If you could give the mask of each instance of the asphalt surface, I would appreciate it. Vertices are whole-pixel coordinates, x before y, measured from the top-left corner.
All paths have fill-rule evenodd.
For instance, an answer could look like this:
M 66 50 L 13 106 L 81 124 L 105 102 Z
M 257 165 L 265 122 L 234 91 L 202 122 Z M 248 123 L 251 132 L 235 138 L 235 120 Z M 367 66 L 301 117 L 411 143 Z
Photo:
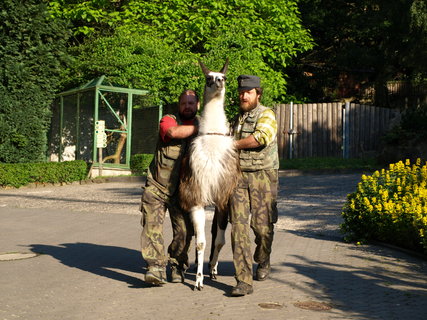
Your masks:
M 344 243 L 337 227 L 341 222 L 340 213 L 347 194 L 354 191 L 361 173 L 317 175 L 292 175 L 284 172 L 281 177 L 278 208 L 280 217 L 276 226 L 272 257 L 272 274 L 268 280 L 254 283 L 254 293 L 244 297 L 230 297 L 229 291 L 235 284 L 228 227 L 226 245 L 221 253 L 218 279 L 213 281 L 206 277 L 203 291 L 192 291 L 195 278 L 194 270 L 189 271 L 183 284 L 168 284 L 162 287 L 151 287 L 142 282 L 145 264 L 139 252 L 140 216 L 138 209 L 142 182 L 132 179 L 97 184 L 93 183 L 13 189 L 0 189 L 0 319 L 198 319 L 202 320 L 229 319 L 427 319 L 427 259 L 380 245 L 357 245 Z M 171 228 L 168 220 L 164 229 L 166 246 L 171 241 Z M 213 211 L 208 209 L 208 230 Z

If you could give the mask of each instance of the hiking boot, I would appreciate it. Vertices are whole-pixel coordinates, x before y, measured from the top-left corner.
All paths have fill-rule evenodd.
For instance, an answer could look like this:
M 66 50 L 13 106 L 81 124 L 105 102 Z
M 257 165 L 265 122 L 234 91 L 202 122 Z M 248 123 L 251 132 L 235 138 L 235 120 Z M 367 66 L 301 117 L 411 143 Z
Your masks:
M 171 268 L 171 282 L 174 283 L 183 283 L 184 281 L 184 269 L 177 265 L 171 265 L 170 270 Z
M 256 280 L 261 281 L 263 281 L 267 279 L 271 271 L 270 260 L 268 259 L 262 263 L 258 264 L 256 271 Z
M 253 286 L 246 283 L 242 281 L 238 281 L 237 285 L 231 289 L 231 296 L 244 296 L 244 295 L 253 293 Z
M 166 272 L 164 268 L 154 267 L 149 267 L 149 268 L 145 275 L 145 282 L 155 285 L 162 285 L 167 283 L 166 278 Z

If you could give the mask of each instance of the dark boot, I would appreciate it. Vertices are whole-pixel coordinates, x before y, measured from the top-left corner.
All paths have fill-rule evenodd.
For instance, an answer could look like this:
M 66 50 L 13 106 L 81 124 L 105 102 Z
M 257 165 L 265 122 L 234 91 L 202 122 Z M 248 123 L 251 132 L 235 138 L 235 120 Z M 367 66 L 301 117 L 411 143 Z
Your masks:
M 253 293 L 253 286 L 246 283 L 242 281 L 238 281 L 237 285 L 231 289 L 231 296 L 244 296 L 244 295 Z
M 170 270 L 171 268 L 171 282 L 174 283 L 183 283 L 184 281 L 184 269 L 177 265 L 171 265 Z
M 259 264 L 258 265 L 256 271 L 256 280 L 261 281 L 263 281 L 267 279 L 269 275 L 271 270 L 270 261 L 268 258 L 267 260 Z

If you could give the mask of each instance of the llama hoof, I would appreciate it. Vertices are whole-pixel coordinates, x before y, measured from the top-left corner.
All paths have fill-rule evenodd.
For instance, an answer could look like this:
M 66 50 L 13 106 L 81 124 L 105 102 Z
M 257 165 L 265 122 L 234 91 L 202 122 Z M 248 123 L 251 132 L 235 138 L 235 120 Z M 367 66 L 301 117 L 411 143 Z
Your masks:
M 209 271 L 210 279 L 212 280 L 216 280 L 217 278 L 218 270 L 217 272 L 217 267 L 215 266 L 211 267 L 210 265 L 209 267 Z
M 199 284 L 198 284 L 194 286 L 193 290 L 194 292 L 197 288 L 198 291 L 202 291 L 203 289 L 203 285 Z
M 198 289 L 196 290 L 201 291 L 203 288 L 203 278 L 199 278 L 201 279 L 196 279 L 195 285 L 193 290 L 194 290 Z

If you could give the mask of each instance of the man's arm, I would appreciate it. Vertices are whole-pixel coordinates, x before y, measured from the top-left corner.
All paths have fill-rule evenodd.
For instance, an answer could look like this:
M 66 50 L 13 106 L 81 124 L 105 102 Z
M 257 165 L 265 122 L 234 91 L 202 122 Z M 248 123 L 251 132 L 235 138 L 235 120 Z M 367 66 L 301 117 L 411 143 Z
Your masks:
M 234 145 L 237 150 L 246 149 L 250 149 L 258 147 L 262 145 L 257 141 L 253 135 L 251 135 L 247 137 L 246 138 L 235 141 Z
M 166 133 L 166 136 L 170 138 L 171 139 L 181 139 L 186 138 L 196 133 L 197 133 L 197 127 L 194 125 L 178 125 L 169 128 Z
M 161 119 L 160 124 L 160 136 L 162 140 L 166 142 L 172 139 L 182 139 L 186 138 L 190 136 L 198 131 L 197 127 L 193 125 L 178 125 L 175 119 L 167 115 Z
M 245 149 L 251 149 L 256 148 L 261 146 L 265 146 L 269 144 L 275 139 L 277 131 L 277 124 L 274 112 L 270 109 L 266 109 L 261 115 L 257 122 L 256 127 L 254 133 L 245 138 L 235 141 L 235 146 L 238 150 Z

